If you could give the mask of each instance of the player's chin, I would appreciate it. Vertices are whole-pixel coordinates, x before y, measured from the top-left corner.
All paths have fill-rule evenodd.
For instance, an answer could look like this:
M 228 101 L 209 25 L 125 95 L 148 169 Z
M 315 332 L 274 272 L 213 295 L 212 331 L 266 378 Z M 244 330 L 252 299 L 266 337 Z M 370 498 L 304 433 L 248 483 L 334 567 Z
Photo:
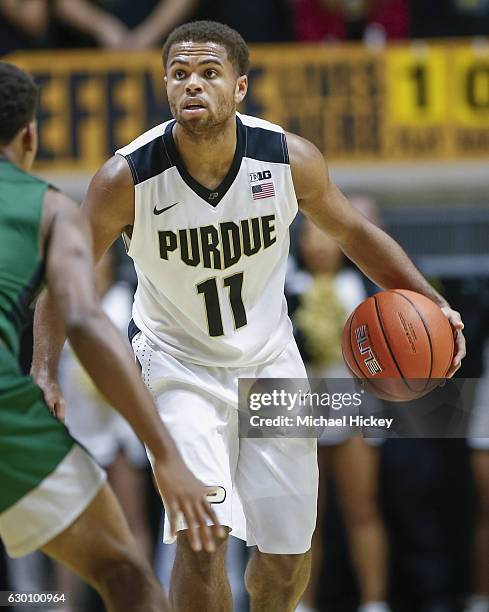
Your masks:
M 196 132 L 200 132 L 204 131 L 213 125 L 212 118 L 208 116 L 187 116 L 185 113 L 179 116 L 178 121 L 180 123 L 190 131 Z

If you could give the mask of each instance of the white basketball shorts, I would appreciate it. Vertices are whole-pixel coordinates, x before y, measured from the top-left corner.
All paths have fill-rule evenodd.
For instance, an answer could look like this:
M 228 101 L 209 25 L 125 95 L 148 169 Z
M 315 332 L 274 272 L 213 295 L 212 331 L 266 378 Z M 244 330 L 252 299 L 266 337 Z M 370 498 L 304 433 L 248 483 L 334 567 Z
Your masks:
M 304 366 L 296 345 L 293 339 L 279 356 L 271 362 L 249 368 L 207 367 L 177 360 L 160 349 L 141 332 L 134 337 L 132 344 L 135 354 L 141 366 L 143 378 L 156 401 L 160 416 L 175 441 L 184 460 L 196 477 L 209 486 L 221 486 L 226 492 L 222 503 L 212 504 L 220 523 L 230 528 L 233 535 L 246 541 L 248 545 L 256 545 L 261 552 L 273 554 L 300 554 L 309 550 L 316 521 L 318 475 L 316 439 L 240 439 L 238 433 L 238 378 L 306 378 Z M 165 518 L 164 543 L 172 543 L 169 521 Z M 180 529 L 187 528 L 182 520 Z

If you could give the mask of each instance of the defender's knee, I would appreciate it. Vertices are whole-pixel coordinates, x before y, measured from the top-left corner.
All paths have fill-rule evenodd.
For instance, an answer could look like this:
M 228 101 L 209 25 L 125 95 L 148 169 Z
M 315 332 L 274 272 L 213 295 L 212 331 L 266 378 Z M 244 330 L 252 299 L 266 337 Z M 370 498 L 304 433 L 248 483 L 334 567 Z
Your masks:
M 94 580 L 100 592 L 112 601 L 117 600 L 130 601 L 139 594 L 141 598 L 154 600 L 160 598 L 163 594 L 160 586 L 149 565 L 141 560 L 128 558 L 117 560 L 109 560 L 98 566 L 94 576 Z
M 371 502 L 366 501 L 354 507 L 346 508 L 344 510 L 344 518 L 346 526 L 350 530 L 359 530 L 377 526 L 382 523 L 377 506 L 373 501 Z

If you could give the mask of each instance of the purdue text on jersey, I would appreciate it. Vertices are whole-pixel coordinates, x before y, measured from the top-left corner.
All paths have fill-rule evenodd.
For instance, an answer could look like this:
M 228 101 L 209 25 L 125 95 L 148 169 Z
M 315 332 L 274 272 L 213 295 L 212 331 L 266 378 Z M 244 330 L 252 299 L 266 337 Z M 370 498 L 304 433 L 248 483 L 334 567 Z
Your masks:
M 173 251 L 179 251 L 181 261 L 187 265 L 194 266 L 202 264 L 204 268 L 225 269 L 239 262 L 242 256 L 250 257 L 271 246 L 276 240 L 274 223 L 276 215 L 268 215 L 264 216 L 241 220 L 238 224 L 232 221 L 221 223 L 216 227 L 212 225 L 208 225 L 197 228 L 181 229 L 176 232 L 171 230 L 158 231 L 159 239 L 160 258 L 167 260 Z
M 132 172 L 135 197 L 135 217 L 128 253 L 134 261 L 139 281 L 134 303 L 132 333 L 141 330 L 147 338 L 162 350 L 178 359 L 208 366 L 239 367 L 265 363 L 281 354 L 293 337 L 284 294 L 284 284 L 289 246 L 289 228 L 298 210 L 289 162 L 286 137 L 283 128 L 263 120 L 238 114 L 236 118 L 236 150 L 229 171 L 220 184 L 209 190 L 189 174 L 181 158 L 173 137 L 174 120 L 169 121 L 152 129 L 118 152 L 125 157 Z

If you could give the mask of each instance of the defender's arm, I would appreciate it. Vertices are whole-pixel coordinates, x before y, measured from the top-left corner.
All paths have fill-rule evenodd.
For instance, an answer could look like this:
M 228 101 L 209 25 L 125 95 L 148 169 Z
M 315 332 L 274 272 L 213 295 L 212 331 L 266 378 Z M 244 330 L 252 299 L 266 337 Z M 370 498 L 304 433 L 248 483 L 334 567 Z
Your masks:
M 107 161 L 92 179 L 82 208 L 85 212 L 92 230 L 94 260 L 98 261 L 106 251 L 124 230 L 130 232 L 134 218 L 134 187 L 131 172 L 124 157 L 117 155 Z M 31 373 L 39 386 L 43 389 L 46 401 L 58 418 L 63 419 L 65 410 L 64 400 L 57 384 L 57 372 L 61 353 L 65 338 L 65 333 L 58 310 L 58 306 L 53 300 L 51 295 L 45 290 L 37 302 L 34 320 L 34 346 Z M 62 195 L 48 190 L 44 201 L 43 224 L 44 232 L 49 226 L 57 208 L 70 200 Z
M 172 526 L 175 531 L 179 511 L 183 513 L 189 526 L 190 543 L 195 550 L 200 550 L 203 544 L 210 553 L 214 550 L 213 538 L 207 523 L 208 517 L 217 525 L 215 514 L 204 498 L 208 489 L 189 472 L 159 416 L 153 401 L 142 380 L 131 354 L 116 328 L 100 307 L 96 292 L 88 226 L 76 204 L 61 194 L 54 194 L 50 199 L 54 211 L 47 235 L 46 274 L 49 294 L 56 305 L 71 344 L 78 358 L 104 396 L 126 419 L 154 456 L 153 467 L 157 484 L 170 512 Z

